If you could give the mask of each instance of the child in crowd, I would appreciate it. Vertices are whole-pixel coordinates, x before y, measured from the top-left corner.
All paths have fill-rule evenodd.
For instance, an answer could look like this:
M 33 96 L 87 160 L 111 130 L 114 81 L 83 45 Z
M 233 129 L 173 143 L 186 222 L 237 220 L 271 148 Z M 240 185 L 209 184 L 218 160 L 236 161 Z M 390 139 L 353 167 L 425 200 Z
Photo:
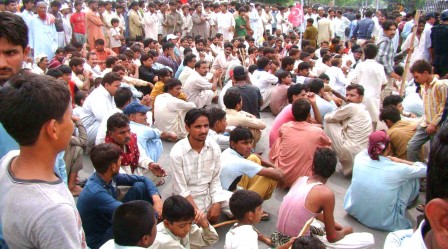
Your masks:
M 286 105 L 288 105 L 287 91 L 290 86 L 292 82 L 292 78 L 290 73 L 286 71 L 275 74 L 277 75 L 279 84 L 277 84 L 274 88 L 272 92 L 270 104 L 270 109 L 273 114 L 276 115 L 280 113 Z
M 119 19 L 115 18 L 112 18 L 111 21 L 112 28 L 110 28 L 110 44 L 111 48 L 116 54 L 120 54 L 120 48 L 122 47 L 121 40 L 122 36 L 121 33 L 121 29 L 119 26 Z
M 265 240 L 267 238 L 254 229 L 253 225 L 260 223 L 263 212 L 262 206 L 263 200 L 259 194 L 253 191 L 247 190 L 237 190 L 232 196 L 229 201 L 230 210 L 238 221 L 229 231 L 226 236 L 224 249 L 258 249 L 258 238 Z M 278 249 L 285 249 L 290 247 L 294 241 L 293 239 L 287 243 L 277 248 Z
M 190 248 L 190 246 L 201 247 L 212 245 L 216 243 L 219 238 L 217 233 L 213 227 L 209 223 L 204 214 L 194 208 L 187 199 L 179 195 L 173 195 L 165 200 L 162 211 L 163 215 L 163 222 L 157 225 L 157 234 L 156 239 L 150 249 L 167 249 Z

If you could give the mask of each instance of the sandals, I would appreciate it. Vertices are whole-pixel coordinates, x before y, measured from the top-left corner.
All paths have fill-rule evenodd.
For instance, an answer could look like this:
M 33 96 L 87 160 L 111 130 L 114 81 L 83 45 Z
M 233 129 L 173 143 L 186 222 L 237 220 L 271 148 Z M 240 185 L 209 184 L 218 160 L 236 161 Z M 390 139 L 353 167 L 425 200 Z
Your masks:
M 266 221 L 270 220 L 270 216 L 271 216 L 268 212 L 264 211 L 263 212 L 261 216 L 261 221 Z

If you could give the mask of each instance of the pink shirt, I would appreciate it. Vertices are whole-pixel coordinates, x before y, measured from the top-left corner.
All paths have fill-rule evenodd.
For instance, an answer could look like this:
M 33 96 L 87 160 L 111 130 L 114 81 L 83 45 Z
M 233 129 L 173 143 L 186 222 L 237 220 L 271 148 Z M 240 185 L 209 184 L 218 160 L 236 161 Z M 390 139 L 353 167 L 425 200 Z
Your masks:
M 285 235 L 292 237 L 297 237 L 299 233 L 307 221 L 313 217 L 315 217 L 319 214 L 309 211 L 305 206 L 305 202 L 308 195 L 314 186 L 323 184 L 319 182 L 308 184 L 307 182 L 310 177 L 301 177 L 297 182 L 290 190 L 284 198 L 279 210 L 277 225 L 277 231 Z M 310 235 L 309 228 L 304 236 Z
M 288 104 L 287 91 L 290 86 L 289 85 L 281 84 L 277 84 L 272 91 L 272 93 L 270 102 L 270 106 L 271 112 L 275 115 L 279 114 L 285 106 L 289 105 Z
M 331 147 L 331 140 L 322 129 L 305 121 L 300 122 L 292 121 L 286 123 L 281 126 L 278 133 L 278 137 L 272 147 L 269 154 L 270 159 L 277 166 L 283 170 L 285 174 L 285 180 L 281 187 L 290 187 L 300 176 L 310 176 L 312 172 L 313 157 L 316 149 L 322 147 Z
M 279 129 L 284 123 L 295 120 L 292 113 L 292 105 L 288 104 L 276 117 L 270 131 L 269 138 L 269 148 L 270 146 L 271 148 L 278 136 L 278 131 Z

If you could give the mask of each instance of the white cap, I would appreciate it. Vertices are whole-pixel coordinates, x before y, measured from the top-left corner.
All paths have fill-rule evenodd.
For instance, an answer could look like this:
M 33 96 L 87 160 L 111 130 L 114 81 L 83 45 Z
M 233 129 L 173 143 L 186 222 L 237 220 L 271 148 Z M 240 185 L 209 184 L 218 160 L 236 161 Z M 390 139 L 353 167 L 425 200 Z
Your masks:
M 169 34 L 168 36 L 167 34 L 167 40 L 177 39 L 179 37 L 173 34 Z
M 67 3 L 63 3 L 65 4 L 62 4 L 60 10 L 69 9 L 69 7 Z
M 35 56 L 35 63 L 38 64 L 43 58 L 47 58 L 48 56 L 46 54 L 40 53 L 42 54 L 37 54 L 39 55 Z

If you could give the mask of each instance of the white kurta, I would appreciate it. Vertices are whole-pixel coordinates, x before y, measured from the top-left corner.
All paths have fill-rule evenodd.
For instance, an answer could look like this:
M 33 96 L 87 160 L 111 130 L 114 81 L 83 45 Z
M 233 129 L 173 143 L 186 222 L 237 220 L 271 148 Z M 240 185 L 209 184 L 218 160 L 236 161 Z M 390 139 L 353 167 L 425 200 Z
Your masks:
M 44 21 L 37 16 L 34 16 L 31 20 L 29 30 L 29 43 L 30 47 L 34 50 L 34 55 L 45 54 L 48 56 L 48 60 L 51 60 L 54 56 L 55 51 L 58 47 L 58 35 L 54 23 L 50 23 L 49 18 L 50 20 L 50 14 L 47 15 L 47 20 Z
M 222 12 L 218 14 L 218 33 L 224 34 L 223 35 L 224 42 L 225 41 L 230 41 L 233 39 L 234 33 L 233 31 L 229 31 L 235 27 L 235 21 L 233 16 L 230 12 L 222 13 Z
M 387 84 L 387 78 L 384 69 L 383 65 L 379 64 L 373 59 L 368 59 L 363 62 L 359 63 L 355 69 L 355 77 L 352 82 L 362 85 L 365 88 L 363 102 L 365 104 L 373 122 L 378 122 L 379 116 L 379 112 L 381 97 L 382 86 Z
M 368 144 L 368 137 L 372 131 L 372 122 L 368 112 L 363 104 L 350 103 L 332 112 L 327 114 L 324 119 L 324 129 L 326 133 L 330 138 L 332 142 L 332 148 L 336 151 L 338 158 L 342 165 L 344 175 L 350 175 L 353 168 L 354 157 L 362 150 L 367 148 Z
M 186 81 L 184 85 L 185 94 L 187 95 L 187 101 L 195 103 L 197 108 L 201 108 L 207 105 L 210 105 L 212 100 L 214 96 L 214 92 L 212 90 L 212 83 L 211 83 L 197 72 L 193 71 L 190 75 Z
M 156 13 L 146 12 L 144 15 L 144 23 L 145 27 L 144 28 L 145 32 L 145 36 L 146 38 L 150 38 L 157 41 L 158 36 L 159 32 L 159 18 L 157 14 Z

